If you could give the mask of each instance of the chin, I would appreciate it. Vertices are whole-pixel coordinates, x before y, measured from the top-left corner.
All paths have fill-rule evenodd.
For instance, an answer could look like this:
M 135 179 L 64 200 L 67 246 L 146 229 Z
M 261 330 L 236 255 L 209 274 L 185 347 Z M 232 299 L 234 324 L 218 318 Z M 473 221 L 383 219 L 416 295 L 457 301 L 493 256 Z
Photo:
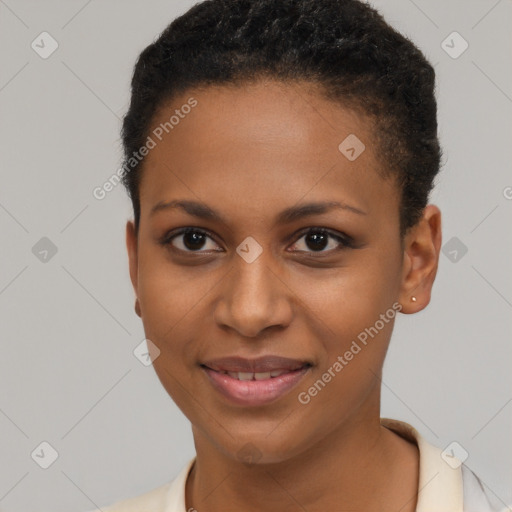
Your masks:
M 272 429 L 275 425 L 267 431 L 252 435 L 248 432 L 237 436 L 235 440 L 227 435 L 221 440 L 217 440 L 216 444 L 227 458 L 249 465 L 256 465 L 275 464 L 285 462 L 292 459 L 303 451 L 310 444 L 303 440 L 299 443 L 291 441 L 289 434 L 283 433 L 272 433 Z

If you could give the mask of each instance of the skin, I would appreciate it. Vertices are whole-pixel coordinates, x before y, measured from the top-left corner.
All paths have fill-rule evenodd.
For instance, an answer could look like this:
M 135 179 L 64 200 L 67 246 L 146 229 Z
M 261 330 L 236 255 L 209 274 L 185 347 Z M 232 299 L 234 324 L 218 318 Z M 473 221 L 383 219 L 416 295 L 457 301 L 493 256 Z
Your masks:
M 441 213 L 435 205 L 427 205 L 421 221 L 399 239 L 399 191 L 392 179 L 385 179 L 377 172 L 381 163 L 369 119 L 322 98 L 310 83 L 281 83 L 267 79 L 241 87 L 215 86 L 191 90 L 161 107 L 153 126 L 165 121 L 192 96 L 199 104 L 146 156 L 140 189 L 141 215 L 138 233 L 130 220 L 126 230 L 130 274 L 147 338 L 161 350 L 153 364 L 161 383 L 192 424 L 197 458 L 186 484 L 186 509 L 195 508 L 198 512 L 247 511 L 415 511 L 418 496 L 418 448 L 380 424 L 380 399 L 382 368 L 393 328 L 392 320 L 305 406 L 298 401 L 298 393 L 309 389 L 365 329 L 398 301 L 406 315 L 420 311 L 428 304 L 437 269 L 441 240 Z M 271 354 L 310 361 L 313 365 L 294 390 L 264 406 L 244 407 L 231 403 L 214 389 L 198 363 L 209 359 L 233 355 L 251 358 Z M 277 225 L 274 218 L 285 208 L 316 201 L 339 201 L 365 213 L 336 209 Z M 178 199 L 201 201 L 221 214 L 228 223 L 198 218 L 178 209 L 162 209 L 150 215 L 155 204 Z M 206 237 L 199 255 L 185 245 L 181 234 L 165 245 L 158 242 L 169 232 L 188 226 L 209 230 L 215 238 Z M 322 227 L 351 237 L 355 247 L 344 247 L 331 236 L 322 250 L 307 242 L 303 230 Z M 344 157 L 337 147 L 351 133 L 365 143 L 366 150 L 353 162 Z M 235 252 L 238 245 L 251 235 L 264 251 L 250 264 Z M 260 458 L 252 464 L 241 461 L 238 454 L 250 442 Z

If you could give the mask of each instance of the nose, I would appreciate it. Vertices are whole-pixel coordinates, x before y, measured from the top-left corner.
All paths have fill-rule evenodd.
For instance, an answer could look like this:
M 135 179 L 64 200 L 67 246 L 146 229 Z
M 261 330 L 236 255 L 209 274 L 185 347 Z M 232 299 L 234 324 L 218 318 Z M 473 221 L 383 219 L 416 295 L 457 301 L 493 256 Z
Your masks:
M 256 337 L 266 329 L 275 328 L 283 328 L 290 324 L 293 313 L 293 294 L 289 287 L 278 273 L 270 267 L 264 251 L 255 261 L 249 263 L 237 255 L 234 262 L 234 267 L 219 286 L 220 300 L 217 301 L 214 316 L 215 321 L 220 327 L 234 329 L 240 336 L 249 337 Z

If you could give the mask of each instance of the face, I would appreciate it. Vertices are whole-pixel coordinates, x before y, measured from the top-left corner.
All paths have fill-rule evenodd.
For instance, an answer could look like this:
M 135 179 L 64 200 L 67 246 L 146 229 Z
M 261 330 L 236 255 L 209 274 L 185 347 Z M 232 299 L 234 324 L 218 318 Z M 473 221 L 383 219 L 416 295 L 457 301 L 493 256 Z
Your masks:
M 305 84 L 261 82 L 240 88 L 219 86 L 191 90 L 160 109 L 153 127 L 165 122 L 192 97 L 198 103 L 163 135 L 146 157 L 140 188 L 141 217 L 137 236 L 130 222 L 127 228 L 130 270 L 146 335 L 160 352 L 153 365 L 163 386 L 193 425 L 194 435 L 226 456 L 240 459 L 249 445 L 262 462 L 282 461 L 304 452 L 336 432 L 379 415 L 380 374 L 408 272 L 413 267 L 405 257 L 399 234 L 399 193 L 393 181 L 380 176 L 381 159 L 369 120 L 326 100 Z

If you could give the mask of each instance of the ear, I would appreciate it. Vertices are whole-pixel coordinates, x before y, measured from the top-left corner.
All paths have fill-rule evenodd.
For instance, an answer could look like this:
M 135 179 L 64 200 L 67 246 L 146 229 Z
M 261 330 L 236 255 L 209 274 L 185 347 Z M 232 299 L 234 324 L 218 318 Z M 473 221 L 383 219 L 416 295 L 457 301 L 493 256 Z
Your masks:
M 427 205 L 420 221 L 407 232 L 404 237 L 404 253 L 402 279 L 399 301 L 402 305 L 402 312 L 408 314 L 417 312 L 425 308 L 430 301 L 432 288 L 437 272 L 442 239 L 441 220 L 441 213 L 438 207 L 434 205 Z M 412 301 L 412 297 L 416 297 L 416 301 Z
M 138 299 L 138 237 L 135 231 L 135 227 L 133 221 L 128 221 L 126 227 L 126 241 L 129 263 L 129 268 L 130 278 L 135 292 L 136 298 L 135 310 L 138 316 L 141 317 L 140 305 Z

